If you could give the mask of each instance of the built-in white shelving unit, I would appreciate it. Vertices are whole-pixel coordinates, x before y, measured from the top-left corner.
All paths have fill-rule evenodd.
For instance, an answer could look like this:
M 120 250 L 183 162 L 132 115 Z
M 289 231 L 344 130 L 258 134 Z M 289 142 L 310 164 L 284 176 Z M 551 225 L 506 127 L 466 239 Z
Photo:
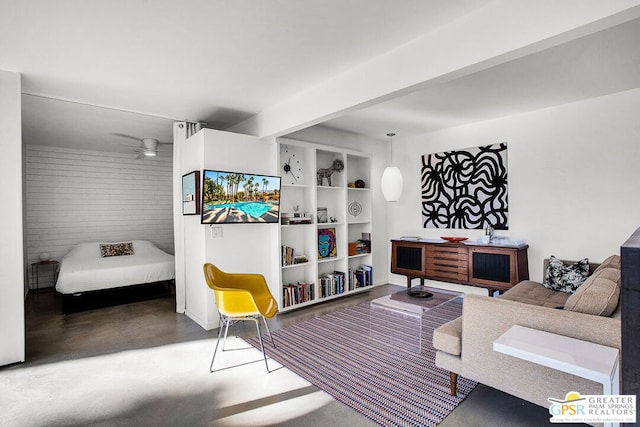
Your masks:
M 372 286 L 371 221 L 372 202 L 370 189 L 371 171 L 371 160 L 368 154 L 349 150 L 278 138 L 280 170 L 282 181 L 280 205 L 282 220 L 280 228 L 280 244 L 282 249 L 280 281 L 272 292 L 278 298 L 281 311 L 302 307 L 322 301 L 368 290 Z M 337 159 L 341 161 L 344 168 L 331 174 L 331 185 L 326 178 L 318 182 L 317 173 L 318 169 L 331 167 Z M 293 263 L 303 255 L 308 262 Z M 355 188 L 356 181 L 362 181 L 364 188 Z

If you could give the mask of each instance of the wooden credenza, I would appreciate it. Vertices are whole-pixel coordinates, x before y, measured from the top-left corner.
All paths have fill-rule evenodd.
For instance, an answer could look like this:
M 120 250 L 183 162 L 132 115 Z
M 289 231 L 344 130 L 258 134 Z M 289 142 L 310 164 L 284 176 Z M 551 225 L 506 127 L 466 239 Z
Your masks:
M 507 290 L 519 282 L 529 278 L 527 253 L 527 244 L 517 247 L 443 242 L 392 240 L 391 272 L 407 276 L 407 286 L 411 287 L 411 279 L 420 278 L 423 285 L 423 279 L 429 279 L 487 288 L 490 294 L 497 290 L 502 291 Z

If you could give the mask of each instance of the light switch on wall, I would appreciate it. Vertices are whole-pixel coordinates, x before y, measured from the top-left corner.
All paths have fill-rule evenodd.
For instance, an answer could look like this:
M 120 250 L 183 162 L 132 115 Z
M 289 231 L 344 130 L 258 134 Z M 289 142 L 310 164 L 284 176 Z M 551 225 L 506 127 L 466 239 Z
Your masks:
M 223 236 L 223 231 L 222 227 L 215 227 L 211 226 L 210 228 L 211 234 L 211 238 L 222 238 Z

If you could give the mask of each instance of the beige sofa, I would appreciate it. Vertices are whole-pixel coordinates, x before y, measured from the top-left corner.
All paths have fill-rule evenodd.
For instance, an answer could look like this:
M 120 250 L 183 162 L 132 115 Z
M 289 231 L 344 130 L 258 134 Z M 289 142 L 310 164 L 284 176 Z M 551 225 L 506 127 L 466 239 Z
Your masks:
M 602 394 L 601 384 L 545 367 L 494 351 L 492 343 L 512 326 L 517 325 L 550 332 L 621 349 L 621 328 L 619 296 L 620 290 L 620 256 L 614 255 L 599 264 L 590 264 L 590 277 L 572 294 L 550 290 L 539 283 L 531 281 L 521 282 L 499 297 L 494 298 L 475 295 L 465 295 L 462 316 L 434 330 L 433 344 L 436 349 L 436 365 L 451 372 L 451 393 L 456 395 L 456 382 L 458 374 L 544 407 L 548 407 L 548 397 L 563 398 L 571 390 L 587 395 Z

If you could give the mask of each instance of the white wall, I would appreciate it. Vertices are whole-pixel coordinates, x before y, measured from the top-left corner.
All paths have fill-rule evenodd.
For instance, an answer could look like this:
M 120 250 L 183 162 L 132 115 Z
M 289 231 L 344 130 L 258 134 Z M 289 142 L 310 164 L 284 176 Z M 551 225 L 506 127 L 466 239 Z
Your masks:
M 620 93 L 525 114 L 465 126 L 394 141 L 394 156 L 404 174 L 405 191 L 400 201 L 391 207 L 389 227 L 391 236 L 414 235 L 429 237 L 452 235 L 474 237 L 484 234 L 479 230 L 422 229 L 420 195 L 420 177 L 421 155 L 431 153 L 508 141 L 509 201 L 509 230 L 498 234 L 527 240 L 529 247 L 529 266 L 531 280 L 542 280 L 542 260 L 550 255 L 571 259 L 586 257 L 597 263 L 612 253 L 619 253 L 619 247 L 640 224 L 640 97 L 640 89 Z M 393 283 L 404 283 L 404 277 L 392 275 Z
M 136 160 L 132 155 L 36 145 L 28 145 L 26 151 L 26 195 L 27 263 L 38 261 L 40 252 L 49 252 L 53 259 L 60 260 L 74 244 L 82 242 L 129 240 L 139 239 L 151 241 L 164 251 L 173 253 L 172 170 L 172 158 L 156 157 L 152 159 Z M 48 269 L 41 269 L 39 287 L 54 285 Z M 31 278 L 31 287 L 35 281 Z
M 23 207 L 22 182 L 21 92 L 20 74 L 0 71 L 0 140 L 2 152 L 0 156 L 0 198 L 2 205 L 0 212 L 0 226 L 2 241 L 0 249 L 0 366 L 25 360 L 24 286 L 23 251 Z
M 388 150 L 388 140 L 382 139 L 373 139 L 363 135 L 348 133 L 322 126 L 316 126 L 285 136 L 288 138 L 336 147 L 347 148 L 371 154 L 372 168 L 372 182 L 367 184 L 372 190 L 372 224 L 373 280 L 375 285 L 387 283 L 390 266 L 390 235 L 388 229 L 388 219 L 387 207 L 394 204 L 384 201 L 380 186 L 380 179 L 387 164 Z
M 211 262 L 224 271 L 231 272 L 263 274 L 271 286 L 277 283 L 279 261 L 278 224 L 230 224 L 215 226 L 222 228 L 222 238 L 211 238 L 210 225 L 200 225 L 200 216 L 184 216 L 185 248 L 186 314 L 202 327 L 208 330 L 218 327 L 218 316 L 215 306 L 213 292 L 207 287 L 201 266 L 206 262 Z M 278 175 L 277 164 L 277 153 L 275 143 L 261 140 L 255 137 L 207 129 L 203 129 L 185 142 L 182 154 L 182 174 L 197 170 L 208 169 L 271 175 Z
M 206 248 L 205 227 L 200 224 L 202 218 L 198 215 L 182 216 L 184 247 L 185 314 L 205 329 L 212 329 L 217 327 L 215 305 L 213 296 L 208 289 L 203 274 L 202 267 L 206 260 Z M 180 176 L 196 170 L 201 172 L 200 180 L 202 186 L 202 171 L 204 167 L 204 149 L 205 131 L 200 131 L 186 140 L 182 145 Z M 179 204 L 182 205 L 181 196 Z

